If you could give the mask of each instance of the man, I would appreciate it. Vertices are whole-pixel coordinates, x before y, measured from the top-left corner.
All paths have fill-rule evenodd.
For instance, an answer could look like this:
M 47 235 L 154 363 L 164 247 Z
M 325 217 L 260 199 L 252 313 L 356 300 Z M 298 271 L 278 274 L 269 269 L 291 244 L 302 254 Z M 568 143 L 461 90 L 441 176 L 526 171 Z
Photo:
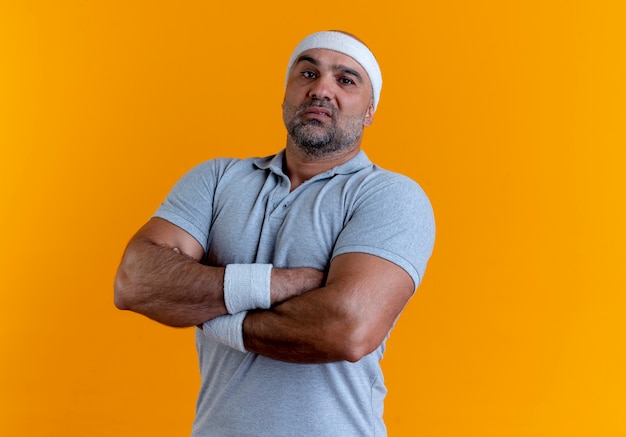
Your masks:
M 288 65 L 282 116 L 288 133 L 286 148 L 273 157 L 249 159 L 216 159 L 200 164 L 178 182 L 154 216 L 130 241 L 118 271 L 115 286 L 115 302 L 118 308 L 135 311 L 169 326 L 198 326 L 196 335 L 202 378 L 192 436 L 386 436 L 382 415 L 385 388 L 379 363 L 387 335 L 422 278 L 434 241 L 434 221 L 429 201 L 416 182 L 373 165 L 360 148 L 364 126 L 370 125 L 379 102 L 382 78 L 377 61 L 368 48 L 351 34 L 332 31 L 309 35 L 295 48 Z

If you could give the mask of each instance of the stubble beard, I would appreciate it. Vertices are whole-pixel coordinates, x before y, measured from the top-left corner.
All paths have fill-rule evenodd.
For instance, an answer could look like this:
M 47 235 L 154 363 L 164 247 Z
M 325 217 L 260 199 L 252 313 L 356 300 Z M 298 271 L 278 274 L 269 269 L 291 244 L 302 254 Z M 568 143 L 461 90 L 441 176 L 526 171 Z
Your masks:
M 304 104 L 299 107 L 291 106 L 284 104 L 284 118 L 288 134 L 294 145 L 307 156 L 317 158 L 329 156 L 338 152 L 352 150 L 362 136 L 364 116 L 355 115 L 351 116 L 344 116 L 342 126 L 338 127 L 335 109 L 320 102 L 313 101 Z M 327 108 L 333 112 L 327 123 L 316 119 L 303 120 L 302 116 L 308 108 L 317 106 Z M 288 114 L 292 114 L 290 119 Z

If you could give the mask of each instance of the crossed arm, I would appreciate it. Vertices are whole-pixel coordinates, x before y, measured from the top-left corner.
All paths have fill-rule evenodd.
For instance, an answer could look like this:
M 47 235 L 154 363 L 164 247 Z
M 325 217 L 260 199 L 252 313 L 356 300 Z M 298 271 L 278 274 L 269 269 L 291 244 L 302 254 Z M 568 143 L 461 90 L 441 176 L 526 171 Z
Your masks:
M 271 300 L 274 306 L 267 310 L 249 311 L 243 323 L 244 344 L 247 350 L 278 360 L 303 363 L 317 363 L 343 360 L 356 361 L 377 348 L 382 342 L 415 289 L 412 278 L 403 269 L 383 259 L 363 253 L 349 253 L 337 257 L 332 261 L 325 284 L 323 273 L 310 268 L 272 269 L 271 286 Z M 131 240 L 122 259 L 115 281 L 115 303 L 118 308 L 134 311 L 170 326 L 193 326 L 227 313 L 223 292 L 224 268 L 207 266 L 199 263 L 203 255 L 203 249 L 194 238 L 179 228 L 162 219 L 151 219 Z
M 225 268 L 209 266 L 200 263 L 204 253 L 202 246 L 189 234 L 178 227 L 162 219 L 153 218 L 138 231 L 128 244 L 117 272 L 114 285 L 114 303 L 120 309 L 134 311 L 166 325 L 177 327 L 188 327 L 197 325 L 221 315 L 227 314 L 224 298 L 223 285 Z M 277 303 L 320 286 L 324 278 L 324 273 L 311 268 L 296 268 L 292 269 L 271 269 L 271 304 Z
M 373 351 L 382 343 L 395 321 L 414 291 L 413 280 L 404 270 L 389 261 L 364 253 L 348 253 L 336 257 L 332 262 L 325 286 L 288 300 L 268 310 L 249 312 L 243 324 L 244 344 L 247 350 L 279 360 L 302 363 L 319 363 L 345 360 L 355 362 Z

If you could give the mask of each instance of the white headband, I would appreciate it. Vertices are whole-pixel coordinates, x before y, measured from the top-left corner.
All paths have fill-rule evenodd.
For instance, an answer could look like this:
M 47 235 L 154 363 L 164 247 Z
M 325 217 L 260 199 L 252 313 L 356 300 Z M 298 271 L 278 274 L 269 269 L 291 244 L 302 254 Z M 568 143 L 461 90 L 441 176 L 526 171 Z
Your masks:
M 327 49 L 339 52 L 351 57 L 361 65 L 368 75 L 372 85 L 373 95 L 373 105 L 375 111 L 379 101 L 382 84 L 382 75 L 379 66 L 373 53 L 362 43 L 356 39 L 344 33 L 335 31 L 326 31 L 311 34 L 300 42 L 293 52 L 288 63 L 286 84 L 290 72 L 299 55 L 307 50 L 316 49 Z

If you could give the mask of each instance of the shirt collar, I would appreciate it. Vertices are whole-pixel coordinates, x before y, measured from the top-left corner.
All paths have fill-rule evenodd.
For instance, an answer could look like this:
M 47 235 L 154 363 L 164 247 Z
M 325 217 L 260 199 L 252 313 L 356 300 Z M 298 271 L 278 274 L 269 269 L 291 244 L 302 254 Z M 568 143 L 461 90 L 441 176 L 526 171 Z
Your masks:
M 323 173 L 317 175 L 312 179 L 316 179 L 326 177 L 331 177 L 338 174 L 348 174 L 356 172 L 372 165 L 372 163 L 369 159 L 364 151 L 360 150 L 358 154 L 346 162 Z M 285 153 L 285 148 L 275 155 L 257 159 L 253 162 L 259 169 L 268 169 L 274 173 L 282 176 L 286 176 L 283 170 L 283 165 Z

